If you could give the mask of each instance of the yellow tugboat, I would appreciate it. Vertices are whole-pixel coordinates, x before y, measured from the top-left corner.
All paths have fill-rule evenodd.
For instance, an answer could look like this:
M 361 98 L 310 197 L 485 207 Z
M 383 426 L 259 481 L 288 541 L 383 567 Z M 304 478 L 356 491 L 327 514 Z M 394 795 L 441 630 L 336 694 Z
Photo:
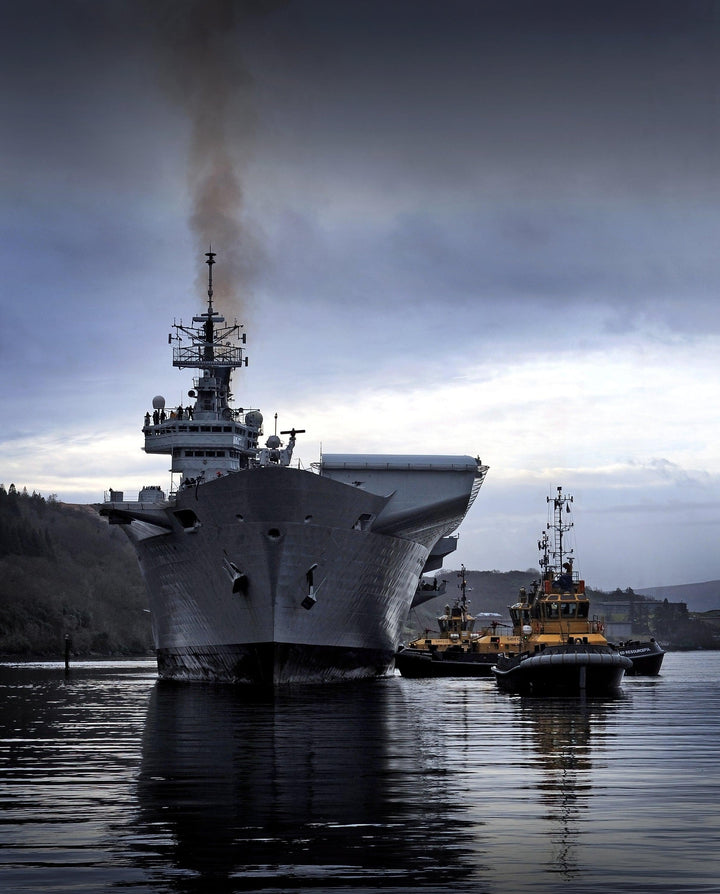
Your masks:
M 500 655 L 492 670 L 500 689 L 529 695 L 609 694 L 617 690 L 626 671 L 632 668 L 632 659 L 620 654 L 605 638 L 603 619 L 590 616 L 590 603 L 585 591 L 585 584 L 573 569 L 572 550 L 565 550 L 564 534 L 574 526 L 565 519 L 574 498 L 562 494 L 562 488 L 558 487 L 556 496 L 547 500 L 553 503 L 553 521 L 547 525 L 552 537 L 545 531 L 538 545 L 542 553 L 540 582 L 535 582 L 529 594 L 521 589 L 519 602 L 510 607 L 514 635 L 522 640 L 520 647 Z
M 465 567 L 461 566 L 459 587 L 461 594 L 452 607 L 446 606 L 444 614 L 438 617 L 439 632 L 430 635 L 429 631 L 423 636 L 400 648 L 395 657 L 395 665 L 403 677 L 461 677 L 490 676 L 492 668 L 501 652 L 508 654 L 518 651 L 522 637 L 502 631 L 504 626 L 495 622 L 475 632 L 476 618 L 469 613 Z

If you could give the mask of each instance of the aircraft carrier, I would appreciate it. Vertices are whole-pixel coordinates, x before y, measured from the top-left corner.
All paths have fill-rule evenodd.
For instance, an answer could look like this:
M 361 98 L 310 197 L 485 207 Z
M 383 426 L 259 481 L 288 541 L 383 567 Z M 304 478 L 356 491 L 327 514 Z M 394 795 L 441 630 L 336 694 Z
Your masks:
M 215 253 L 208 252 L 208 310 L 193 318 L 192 325 L 174 324 L 173 366 L 198 370 L 186 406 L 167 407 L 163 397 L 156 396 L 143 424 L 145 452 L 172 456 L 170 494 L 155 485 L 143 487 L 136 501 L 127 501 L 115 490 L 98 509 L 113 524 L 122 525 L 136 551 L 147 588 L 160 677 L 187 680 L 215 680 L 274 686 L 292 683 L 317 683 L 383 675 L 392 671 L 394 657 L 410 607 L 435 595 L 431 588 L 420 586 L 422 574 L 437 570 L 456 544 L 454 534 L 473 502 L 489 468 L 470 455 L 324 454 L 309 470 L 291 464 L 298 430 L 275 432 L 262 443 L 264 419 L 258 409 L 234 408 L 230 388 L 232 371 L 246 365 L 245 336 L 237 322 L 230 324 L 214 308 L 212 275 Z

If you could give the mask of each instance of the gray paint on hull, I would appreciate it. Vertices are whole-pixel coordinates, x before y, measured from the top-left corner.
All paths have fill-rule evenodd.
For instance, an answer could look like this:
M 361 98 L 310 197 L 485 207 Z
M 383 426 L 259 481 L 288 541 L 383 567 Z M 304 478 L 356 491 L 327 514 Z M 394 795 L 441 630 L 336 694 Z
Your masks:
M 346 681 L 387 675 L 392 669 L 393 653 L 369 649 L 350 649 L 294 643 L 275 643 L 229 644 L 201 648 L 158 649 L 158 669 L 161 678 L 192 681 L 215 681 L 257 686 L 274 686 L 292 684 L 311 684 Z
M 125 527 L 136 549 L 149 594 L 152 624 L 162 675 L 188 679 L 268 680 L 294 682 L 364 677 L 388 672 L 424 565 L 433 546 L 447 531 L 448 517 L 459 513 L 459 506 L 446 507 L 434 518 L 423 513 L 420 526 L 416 514 L 408 529 L 396 528 L 391 534 L 373 532 L 372 525 L 390 499 L 316 474 L 283 467 L 266 467 L 219 478 L 196 489 L 183 489 L 165 511 L 173 529 L 150 536 L 142 520 Z M 309 611 L 301 605 L 308 593 L 307 571 L 314 565 L 314 591 L 317 601 Z M 242 664 L 262 659 L 255 669 L 239 671 L 235 651 L 244 646 Z M 243 588 L 234 590 L 227 568 L 234 568 L 243 576 Z M 269 659 L 262 644 L 273 644 Z

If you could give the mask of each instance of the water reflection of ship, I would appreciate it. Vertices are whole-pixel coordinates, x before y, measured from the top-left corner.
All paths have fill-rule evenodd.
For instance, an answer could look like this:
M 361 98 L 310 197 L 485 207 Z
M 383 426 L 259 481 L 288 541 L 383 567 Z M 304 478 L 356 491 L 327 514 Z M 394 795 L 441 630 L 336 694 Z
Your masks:
M 535 765 L 541 769 L 542 776 L 538 783 L 539 799 L 545 810 L 545 815 L 553 825 L 551 852 L 546 862 L 547 872 L 558 873 L 563 880 L 575 879 L 581 873 L 581 864 L 576 851 L 581 842 L 583 815 L 592 808 L 592 753 L 598 746 L 599 740 L 608 736 L 604 724 L 622 699 L 600 701 L 556 700 L 550 704 L 527 698 L 522 699 L 523 728 L 528 729 L 537 758 Z
M 467 878 L 473 863 L 471 829 L 463 829 L 462 810 L 443 788 L 444 779 L 422 763 L 411 743 L 395 739 L 398 705 L 389 694 L 390 680 L 369 685 L 333 687 L 318 694 L 241 698 L 235 688 L 157 684 L 148 711 L 138 792 L 140 812 L 134 838 L 139 861 L 152 878 L 205 881 L 228 879 L 286 890 L 313 885 L 412 888 L 452 889 L 447 883 L 448 869 Z

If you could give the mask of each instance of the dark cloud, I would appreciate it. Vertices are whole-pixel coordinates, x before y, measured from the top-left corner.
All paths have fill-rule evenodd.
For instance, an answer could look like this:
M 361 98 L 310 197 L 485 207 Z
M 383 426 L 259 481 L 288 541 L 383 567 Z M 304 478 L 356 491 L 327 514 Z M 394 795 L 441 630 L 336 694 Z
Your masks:
M 618 190 L 656 188 L 659 174 L 699 180 L 709 172 L 708 141 L 717 139 L 718 26 L 711 3 L 595 3 L 357 2 L 248 3 L 229 0 L 181 0 L 177 2 L 29 3 L 12 8 L 5 31 L 3 67 L 16 88 L 6 98 L 22 124 L 6 137 L 44 151 L 42 133 L 61 134 L 59 164 L 101 159 L 109 147 L 102 142 L 111 122 L 110 139 L 140 123 L 148 125 L 141 136 L 152 143 L 153 129 L 146 105 L 157 105 L 161 85 L 192 122 L 194 151 L 207 155 L 202 140 L 246 140 L 268 113 L 286 129 L 286 155 L 305 164 L 312 153 L 334 162 L 330 177 L 341 174 L 355 154 L 367 159 L 369 168 L 401 164 L 408 179 L 447 174 L 481 183 L 507 171 L 505 184 L 534 193 L 544 188 L 582 190 L 577 171 L 592 168 Z
M 567 182 L 569 163 L 582 170 L 599 163 L 608 176 L 621 177 L 615 187 L 641 189 L 680 145 L 697 161 L 706 153 L 706 140 L 716 132 L 717 122 L 710 119 L 718 61 L 718 29 L 708 8 L 657 4 L 629 4 L 624 19 L 612 4 L 505 4 L 385 4 L 381 14 L 378 4 L 305 4 L 290 6 L 293 31 L 261 35 L 248 51 L 262 80 L 293 107 L 286 112 L 300 144 L 289 144 L 291 152 L 320 151 L 323 155 L 366 154 L 371 165 L 402 160 L 407 177 L 442 176 L 442 159 L 462 177 L 473 171 L 472 182 L 510 170 L 512 182 L 533 193 L 544 189 L 533 177 L 551 178 L 546 187 L 575 189 L 583 184 Z
M 479 204 L 496 204 L 499 195 L 516 204 L 544 200 L 592 202 L 598 195 L 675 202 L 692 192 L 698 201 L 716 183 L 718 136 L 716 89 L 720 61 L 718 27 L 711 3 L 609 3 L 461 2 L 256 3 L 227 0 L 180 0 L 176 2 L 30 3 L 13 6 L 5 28 L 6 119 L 13 123 L 5 135 L 6 146 L 27 164 L 34 158 L 37 175 L 101 180 L 118 188 L 147 187 L 177 156 L 190 161 L 190 187 L 199 197 L 191 214 L 199 240 L 207 240 L 206 209 L 224 201 L 220 224 L 242 216 L 248 164 L 260 156 L 301 168 L 309 186 L 366 180 L 398 193 L 428 189 L 430 202 L 440 190 L 474 192 Z M 254 238 L 247 228 L 224 235 L 225 242 Z M 256 243 L 237 264 L 251 271 Z
M 481 332 L 502 332 L 505 339 L 548 336 L 560 322 L 592 339 L 642 330 L 688 334 L 718 332 L 720 317 L 708 289 L 720 272 L 712 253 L 715 231 L 698 221 L 682 227 L 670 207 L 651 210 L 605 207 L 598 202 L 597 207 L 513 207 L 475 211 L 467 208 L 448 215 L 423 209 L 358 230 L 350 212 L 333 226 L 310 215 L 293 214 L 267 236 L 270 267 L 263 283 L 281 307 L 298 304 L 328 321 L 359 305 L 367 310 L 367 320 L 384 320 L 384 326 L 373 325 L 374 331 L 399 331 L 397 350 L 411 351 L 424 326 L 432 326 L 435 342 L 452 341 L 458 348 L 482 339 Z M 466 322 L 457 333 L 447 323 L 461 316 Z M 594 325 L 588 329 L 580 315 L 593 313 Z

